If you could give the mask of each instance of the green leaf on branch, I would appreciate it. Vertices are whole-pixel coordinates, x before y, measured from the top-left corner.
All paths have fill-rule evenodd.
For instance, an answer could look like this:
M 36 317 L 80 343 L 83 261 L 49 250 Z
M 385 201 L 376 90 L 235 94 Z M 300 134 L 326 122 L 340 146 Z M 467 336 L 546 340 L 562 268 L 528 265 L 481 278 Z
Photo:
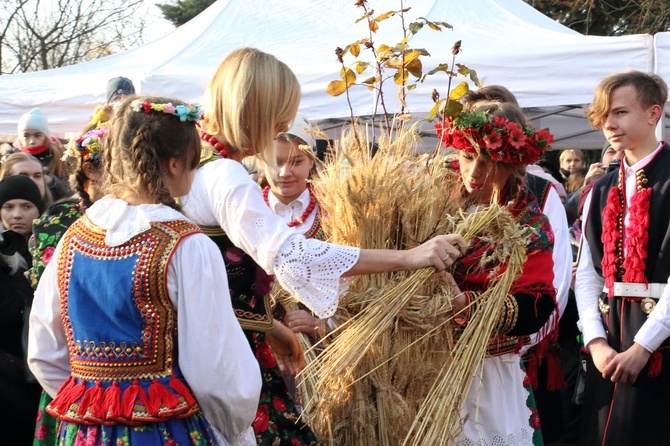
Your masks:
M 453 29 L 453 26 L 445 22 L 439 21 L 435 21 L 437 22 L 432 22 L 435 24 L 442 27 L 449 29 Z
M 326 91 L 329 95 L 334 96 L 338 96 L 345 92 L 347 88 L 347 84 L 343 81 L 339 80 L 335 80 L 330 82 L 328 86 Z
M 469 87 L 468 83 L 464 81 L 465 82 L 462 82 L 453 89 L 450 91 L 449 96 L 450 101 L 456 101 L 460 99 L 462 97 L 469 91 Z
M 479 88 L 482 86 L 478 78 L 478 76 L 475 70 L 470 70 L 469 76 L 473 83 Z
M 409 31 L 413 34 L 415 34 L 422 29 L 423 25 L 423 23 L 419 22 L 411 22 L 408 27 Z
M 450 69 L 449 68 L 448 64 L 444 63 L 441 63 L 435 68 L 431 70 L 427 73 L 427 75 L 431 75 L 436 73 L 440 71 L 446 72 Z

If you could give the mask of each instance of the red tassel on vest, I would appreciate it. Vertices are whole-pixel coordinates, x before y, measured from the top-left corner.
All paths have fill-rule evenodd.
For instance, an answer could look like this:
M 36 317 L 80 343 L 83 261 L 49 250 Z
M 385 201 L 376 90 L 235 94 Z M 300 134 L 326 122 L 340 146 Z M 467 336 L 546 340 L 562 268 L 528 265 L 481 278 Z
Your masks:
M 179 379 L 172 375 L 169 385 L 184 398 L 188 405 L 190 407 L 194 406 L 196 402 L 194 397 L 190 389 Z

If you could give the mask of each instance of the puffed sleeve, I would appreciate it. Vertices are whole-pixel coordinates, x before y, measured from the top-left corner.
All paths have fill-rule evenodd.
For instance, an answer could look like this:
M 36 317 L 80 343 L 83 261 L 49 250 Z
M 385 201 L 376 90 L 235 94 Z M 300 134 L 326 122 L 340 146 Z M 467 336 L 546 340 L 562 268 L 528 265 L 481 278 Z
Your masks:
M 220 273 L 226 269 L 223 260 L 214 243 L 201 233 L 184 238 L 177 248 L 168 268 L 168 289 L 171 300 L 177 309 L 179 341 L 179 365 L 205 416 L 229 444 L 255 444 L 251 423 L 255 417 L 261 389 L 261 376 L 258 364 L 246 338 L 233 312 L 226 275 Z
M 70 375 L 70 367 L 67 341 L 61 318 L 61 309 L 57 278 L 57 261 L 49 263 L 43 273 L 35 293 L 29 320 L 28 353 L 28 364 L 31 371 L 43 388 L 51 397 L 55 397 L 58 390 Z M 60 242 L 54 253 L 54 258 L 58 258 L 61 244 Z
M 275 215 L 264 201 L 261 190 L 250 178 L 242 165 L 234 160 L 221 159 L 207 164 L 198 169 L 189 195 L 180 199 L 184 213 L 199 226 L 221 226 L 235 246 L 242 249 L 253 258 L 255 262 L 267 272 L 274 275 L 283 287 L 321 318 L 330 317 L 336 311 L 339 295 L 347 288 L 348 282 L 342 279 L 342 275 L 357 263 L 360 253 L 359 249 L 307 239 L 297 231 L 288 227 L 284 219 Z

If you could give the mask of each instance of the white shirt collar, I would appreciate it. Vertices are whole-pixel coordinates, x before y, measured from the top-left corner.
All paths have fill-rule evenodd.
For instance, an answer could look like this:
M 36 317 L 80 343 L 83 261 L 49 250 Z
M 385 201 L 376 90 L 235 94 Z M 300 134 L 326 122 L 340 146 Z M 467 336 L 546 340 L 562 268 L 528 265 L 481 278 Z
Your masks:
M 277 215 L 283 215 L 289 210 L 295 213 L 299 216 L 306 210 L 309 205 L 310 201 L 309 189 L 307 187 L 297 198 L 287 205 L 281 202 L 271 190 L 268 192 L 268 203 L 273 212 Z
M 188 220 L 185 216 L 176 210 L 162 204 L 151 204 L 131 205 L 124 201 L 110 196 L 106 196 L 95 202 L 91 207 L 86 209 L 86 215 L 96 225 L 107 231 L 105 243 L 110 246 L 118 246 L 126 242 L 135 236 L 149 229 L 152 221 L 159 221 Z
M 661 141 L 655 150 L 648 155 L 637 162 L 631 166 L 628 165 L 625 155 L 623 158 L 623 165 L 625 170 L 631 169 L 635 172 L 646 167 L 661 149 L 664 145 L 662 141 Z

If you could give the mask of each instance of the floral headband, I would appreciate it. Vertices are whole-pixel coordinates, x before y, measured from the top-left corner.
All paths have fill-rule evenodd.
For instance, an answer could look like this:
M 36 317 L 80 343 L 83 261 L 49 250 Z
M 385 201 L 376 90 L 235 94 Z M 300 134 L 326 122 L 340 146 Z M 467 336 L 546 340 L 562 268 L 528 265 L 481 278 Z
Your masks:
M 169 114 L 179 117 L 181 122 L 190 121 L 199 122 L 203 116 L 200 106 L 180 105 L 175 106 L 171 103 L 151 103 L 147 101 L 142 101 L 137 99 L 132 101 L 130 105 L 135 112 L 143 111 L 147 113 L 154 111 L 162 113 Z
M 501 117 L 490 116 L 487 112 L 475 110 L 471 112 L 463 112 L 455 117 L 449 117 L 435 124 L 436 131 L 442 142 L 447 147 L 452 147 L 472 154 L 486 154 L 495 162 L 516 165 L 527 165 L 536 162 L 554 140 L 554 136 L 546 129 L 535 130 L 529 126 L 522 128 L 517 124 Z
M 70 142 L 63 156 L 63 160 L 80 157 L 86 160 L 100 160 L 102 141 L 106 136 L 108 132 L 108 128 L 105 126 L 98 129 L 94 129 L 89 131 L 77 139 Z

